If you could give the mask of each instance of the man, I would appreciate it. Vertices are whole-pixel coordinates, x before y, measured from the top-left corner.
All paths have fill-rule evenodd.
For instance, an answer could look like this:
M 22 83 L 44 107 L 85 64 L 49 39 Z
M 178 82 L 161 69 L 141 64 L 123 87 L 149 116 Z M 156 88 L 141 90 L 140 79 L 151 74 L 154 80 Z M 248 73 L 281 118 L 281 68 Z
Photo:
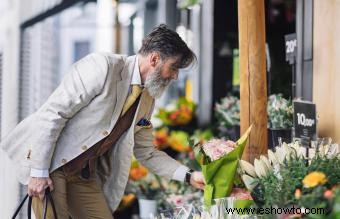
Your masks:
M 170 179 L 187 181 L 193 186 L 201 189 L 205 186 L 202 172 L 193 172 L 154 147 L 152 143 L 152 131 L 149 120 L 154 106 L 154 99 L 159 97 L 171 81 L 177 79 L 179 68 L 187 67 L 195 60 L 195 56 L 175 31 L 169 29 L 164 25 L 160 25 L 144 38 L 141 48 L 136 56 L 127 57 L 113 54 L 91 54 L 74 64 L 71 71 L 43 105 L 33 114 L 18 124 L 14 130 L 1 142 L 1 146 L 17 164 L 20 182 L 28 185 L 28 194 L 33 197 L 33 209 L 38 219 L 42 215 L 44 190 L 50 186 L 59 218 L 93 218 L 112 218 L 112 211 L 117 208 L 126 186 L 132 155 L 134 154 L 141 163 L 157 174 Z M 53 218 L 52 211 L 48 210 L 48 218 Z

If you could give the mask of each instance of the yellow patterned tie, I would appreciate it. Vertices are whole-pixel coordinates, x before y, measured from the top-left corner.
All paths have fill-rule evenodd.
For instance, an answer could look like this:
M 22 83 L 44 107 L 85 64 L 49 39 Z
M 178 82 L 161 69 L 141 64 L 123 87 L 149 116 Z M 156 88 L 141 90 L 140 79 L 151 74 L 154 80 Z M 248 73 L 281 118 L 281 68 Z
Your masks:
M 127 98 L 123 107 L 122 113 L 121 116 L 125 114 L 127 110 L 131 107 L 136 100 L 138 98 L 142 91 L 142 87 L 139 85 L 132 85 L 132 88 L 131 93 Z

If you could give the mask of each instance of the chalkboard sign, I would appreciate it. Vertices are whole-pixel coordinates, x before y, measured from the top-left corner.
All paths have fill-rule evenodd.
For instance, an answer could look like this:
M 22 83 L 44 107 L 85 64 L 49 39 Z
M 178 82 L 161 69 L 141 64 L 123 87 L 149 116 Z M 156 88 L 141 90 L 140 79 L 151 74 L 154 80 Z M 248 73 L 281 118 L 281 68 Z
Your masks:
M 303 146 L 310 146 L 310 142 L 313 140 L 316 140 L 316 107 L 313 103 L 305 101 L 295 101 L 293 102 L 294 108 L 294 119 L 295 137 L 300 139 Z
M 297 52 L 297 38 L 295 33 L 291 34 L 285 35 L 285 43 L 286 59 L 289 63 L 290 64 L 294 64 Z

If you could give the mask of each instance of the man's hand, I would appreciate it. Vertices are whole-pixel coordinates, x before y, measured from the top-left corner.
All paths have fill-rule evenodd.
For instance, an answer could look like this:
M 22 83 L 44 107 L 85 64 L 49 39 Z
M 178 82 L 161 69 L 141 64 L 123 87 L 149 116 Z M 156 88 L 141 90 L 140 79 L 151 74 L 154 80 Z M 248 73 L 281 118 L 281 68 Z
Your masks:
M 28 195 L 31 196 L 39 197 L 42 201 L 44 199 L 45 191 L 45 190 L 48 186 L 52 192 L 53 188 L 53 184 L 52 180 L 48 177 L 30 177 L 28 184 Z
M 202 172 L 195 171 L 193 172 L 192 172 L 190 180 L 190 184 L 194 187 L 202 190 L 204 189 L 205 183 L 204 177 L 202 173 Z

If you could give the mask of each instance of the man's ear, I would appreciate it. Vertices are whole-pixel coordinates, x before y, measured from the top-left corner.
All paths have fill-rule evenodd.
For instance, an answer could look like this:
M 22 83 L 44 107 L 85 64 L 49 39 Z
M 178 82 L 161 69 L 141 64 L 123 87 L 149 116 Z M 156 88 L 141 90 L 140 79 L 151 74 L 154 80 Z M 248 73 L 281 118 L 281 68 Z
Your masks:
M 152 67 L 156 67 L 157 63 L 161 61 L 161 58 L 159 53 L 157 52 L 153 52 L 151 53 L 150 54 L 149 59 L 149 63 Z

